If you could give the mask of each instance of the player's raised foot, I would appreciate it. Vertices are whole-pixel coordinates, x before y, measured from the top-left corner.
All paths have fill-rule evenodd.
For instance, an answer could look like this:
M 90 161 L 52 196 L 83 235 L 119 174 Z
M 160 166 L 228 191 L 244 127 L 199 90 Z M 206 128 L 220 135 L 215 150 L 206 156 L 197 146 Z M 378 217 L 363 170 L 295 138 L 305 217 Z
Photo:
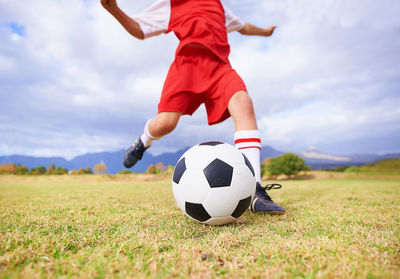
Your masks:
M 263 187 L 259 182 L 258 183 L 257 181 L 255 198 L 253 200 L 251 204 L 251 209 L 253 212 L 260 213 L 264 213 L 274 215 L 281 215 L 285 213 L 285 210 L 279 205 L 272 201 L 271 197 L 268 195 L 266 191 L 269 190 L 274 189 L 278 189 L 282 187 L 280 184 L 270 184 Z
M 126 168 L 130 168 L 134 166 L 137 162 L 137 161 L 142 159 L 143 153 L 151 146 L 145 147 L 140 137 L 131 145 L 133 146 L 129 147 L 125 153 L 124 157 L 123 164 Z

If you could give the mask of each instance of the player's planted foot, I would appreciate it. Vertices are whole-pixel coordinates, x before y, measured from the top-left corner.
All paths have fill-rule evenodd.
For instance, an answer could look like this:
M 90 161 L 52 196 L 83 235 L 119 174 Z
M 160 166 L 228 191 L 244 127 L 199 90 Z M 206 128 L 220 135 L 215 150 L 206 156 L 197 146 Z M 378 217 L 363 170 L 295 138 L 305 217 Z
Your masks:
M 130 168 L 134 166 L 137 162 L 137 161 L 142 159 L 143 153 L 151 146 L 145 147 L 140 137 L 131 145 L 133 146 L 129 147 L 125 153 L 124 157 L 123 164 L 126 168 Z
M 273 202 L 271 198 L 266 192 L 268 190 L 281 188 L 281 184 L 271 184 L 264 186 L 263 188 L 259 182 L 257 182 L 256 189 L 256 193 L 251 205 L 251 209 L 253 212 L 260 213 L 265 213 L 275 215 L 281 215 L 285 213 L 285 210 L 280 206 L 274 202 Z

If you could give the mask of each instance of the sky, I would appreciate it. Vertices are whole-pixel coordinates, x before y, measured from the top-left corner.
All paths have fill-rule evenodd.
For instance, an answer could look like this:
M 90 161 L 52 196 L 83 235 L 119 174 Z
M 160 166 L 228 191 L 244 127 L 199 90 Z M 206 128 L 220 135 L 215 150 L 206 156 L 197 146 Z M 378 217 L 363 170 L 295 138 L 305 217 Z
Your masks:
M 236 32 L 228 34 L 231 51 L 230 60 L 233 67 L 242 77 L 253 101 L 263 144 L 282 151 L 301 153 L 311 146 L 331 154 L 341 155 L 400 152 L 400 16 L 400 0 L 224 0 L 225 4 L 240 18 L 259 26 L 278 25 L 276 32 L 269 38 L 244 36 Z M 0 0 L 0 156 L 15 154 L 39 156 L 61 156 L 69 159 L 88 152 L 114 151 L 127 148 L 142 132 L 146 121 L 155 116 L 162 86 L 178 42 L 172 33 L 139 41 L 129 35 L 110 14 L 103 9 L 98 0 Z M 233 143 L 234 124 L 230 118 L 220 125 L 208 126 L 205 109 L 203 105 L 193 116 L 183 116 L 175 131 L 154 143 L 149 152 L 155 154 L 175 151 L 204 141 L 217 140 Z M 129 15 L 133 16 L 151 4 L 152 0 L 119 0 L 118 5 Z

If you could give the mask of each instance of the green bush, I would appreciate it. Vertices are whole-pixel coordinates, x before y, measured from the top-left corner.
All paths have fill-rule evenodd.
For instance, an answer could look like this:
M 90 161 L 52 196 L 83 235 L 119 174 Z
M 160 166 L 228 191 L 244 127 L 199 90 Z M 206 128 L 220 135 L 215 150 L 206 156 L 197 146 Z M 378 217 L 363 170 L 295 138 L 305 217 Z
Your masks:
M 93 172 L 90 167 L 86 167 L 88 168 L 81 168 L 78 170 L 78 174 L 93 174 Z
M 268 173 L 273 176 L 284 174 L 288 176 L 289 178 L 293 175 L 297 174 L 301 171 L 310 169 L 310 167 L 306 165 L 304 159 L 292 153 L 286 153 L 284 154 L 270 159 L 270 163 L 266 166 Z
M 40 166 L 36 168 L 32 168 L 29 173 L 29 174 L 36 175 L 41 175 L 45 174 L 47 170 L 45 166 Z
M 348 167 L 345 171 L 347 173 L 358 173 L 360 172 L 360 168 L 356 166 L 350 166 L 352 167 Z
M 16 168 L 15 174 L 19 175 L 23 175 L 28 174 L 29 171 L 28 167 L 21 165 L 17 165 Z
M 46 173 L 48 175 L 55 174 L 56 166 L 53 164 L 51 164 L 47 170 Z
M 157 169 L 156 166 L 151 164 L 152 165 L 149 165 L 147 170 L 146 171 L 147 174 L 155 174 L 157 173 Z
M 339 172 L 343 172 L 347 170 L 350 166 L 340 166 L 336 167 L 328 170 L 330 171 Z
M 57 175 L 59 175 L 68 174 L 68 170 L 66 168 L 58 167 L 54 170 L 54 171 L 53 173 Z
M 132 174 L 133 172 L 127 169 L 124 169 L 120 171 L 119 170 L 118 174 Z

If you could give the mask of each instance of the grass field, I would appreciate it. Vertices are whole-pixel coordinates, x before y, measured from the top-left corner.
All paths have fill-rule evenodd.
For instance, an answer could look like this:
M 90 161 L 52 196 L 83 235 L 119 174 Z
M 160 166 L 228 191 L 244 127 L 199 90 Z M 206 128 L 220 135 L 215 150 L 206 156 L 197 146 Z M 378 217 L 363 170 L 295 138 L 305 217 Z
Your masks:
M 105 176 L 50 176 L 32 177 L 0 176 L 0 278 L 78 277 L 83 278 L 155 278 L 216 278 L 400 278 L 400 181 L 351 178 L 305 181 L 285 181 L 281 190 L 271 191 L 271 196 L 288 211 L 284 216 L 265 216 L 248 212 L 243 215 L 238 223 L 225 226 L 206 226 L 198 224 L 185 217 L 175 204 L 169 181 L 133 181 Z

